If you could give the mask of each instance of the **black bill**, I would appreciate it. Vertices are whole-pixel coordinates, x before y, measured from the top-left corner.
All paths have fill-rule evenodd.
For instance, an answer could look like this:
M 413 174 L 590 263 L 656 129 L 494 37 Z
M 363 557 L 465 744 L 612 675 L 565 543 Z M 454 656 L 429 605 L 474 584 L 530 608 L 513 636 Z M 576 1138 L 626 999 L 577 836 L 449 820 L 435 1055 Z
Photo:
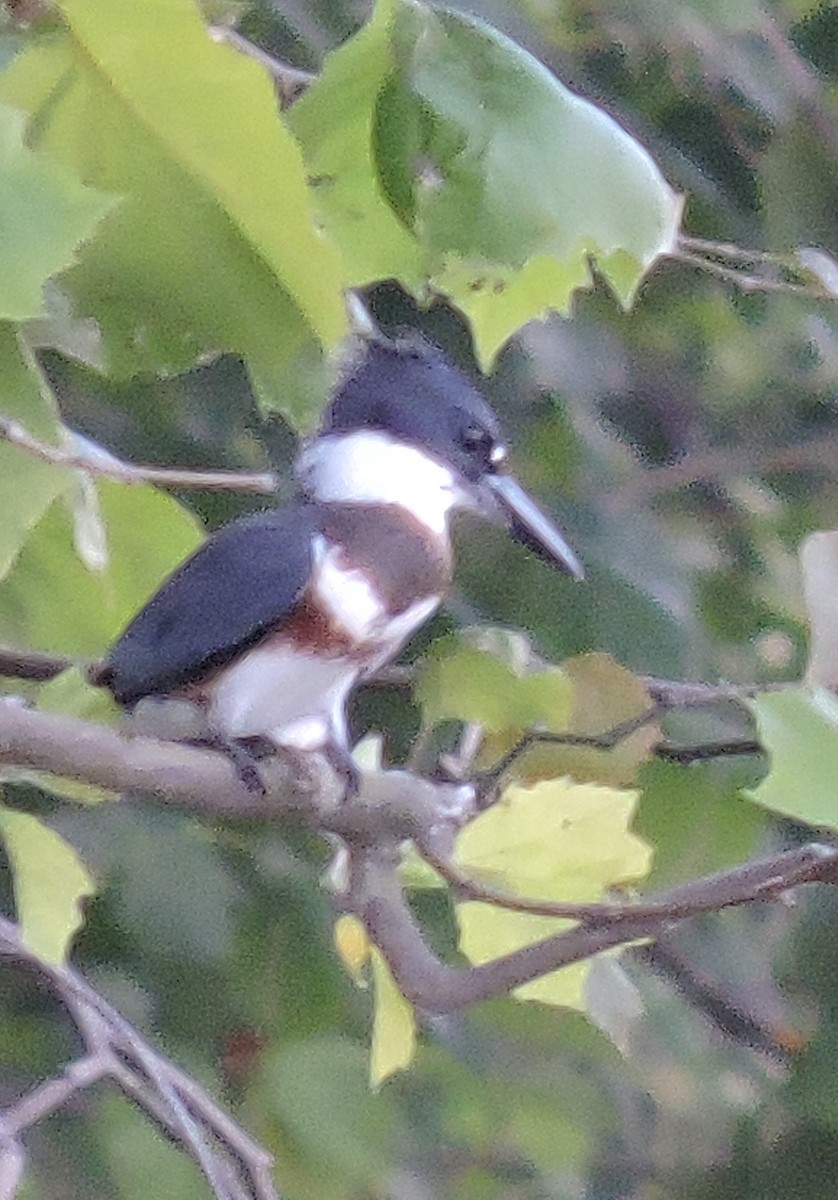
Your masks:
M 498 502 L 508 522 L 513 537 L 551 565 L 559 568 L 578 580 L 584 579 L 584 570 L 581 561 L 557 526 L 538 506 L 511 476 L 504 474 L 488 474 L 482 479 Z

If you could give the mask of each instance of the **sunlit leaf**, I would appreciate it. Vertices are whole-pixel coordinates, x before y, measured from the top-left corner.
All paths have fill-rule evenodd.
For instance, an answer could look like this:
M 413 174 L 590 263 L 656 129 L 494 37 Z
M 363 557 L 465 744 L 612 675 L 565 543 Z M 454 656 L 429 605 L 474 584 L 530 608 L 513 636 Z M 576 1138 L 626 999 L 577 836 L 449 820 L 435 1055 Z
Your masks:
M 83 186 L 73 174 L 58 164 L 26 147 L 23 140 L 25 121 L 23 114 L 0 103 L 0 297 L 0 319 L 20 321 L 41 314 L 43 310 L 43 286 L 49 277 L 72 264 L 79 244 L 92 235 L 99 221 L 114 205 L 115 199 Z
M 335 946 L 348 972 L 357 986 L 365 988 L 372 973 L 374 1011 L 370 1058 L 370 1084 L 375 1090 L 392 1075 L 410 1065 L 415 1054 L 417 1033 L 415 1016 L 412 1007 L 400 992 L 382 955 L 371 943 L 362 923 L 353 914 L 343 914 L 336 920 L 333 932 Z
M 328 345 L 343 332 L 345 321 L 340 295 L 341 281 L 337 256 L 313 230 L 300 153 L 277 115 L 271 81 L 259 66 L 229 47 L 211 40 L 192 0 L 169 0 L 126 8 L 104 0 L 59 0 L 58 6 L 67 19 L 75 39 L 94 62 L 103 81 L 184 170 L 221 206 L 252 248 L 290 292 L 321 339 Z
M 757 695 L 748 704 L 756 717 L 759 739 L 770 755 L 770 770 L 764 781 L 748 793 L 755 801 L 775 811 L 812 825 L 838 827 L 838 792 L 835 787 L 838 776 L 838 699 L 823 688 L 810 691 L 801 690 Z
M 0 807 L 0 835 L 14 871 L 14 885 L 17 915 L 25 943 L 34 954 L 48 962 L 58 964 L 65 960 L 72 938 L 82 923 L 81 902 L 96 891 L 94 882 L 72 848 L 57 834 L 31 815 Z
M 651 848 L 629 829 L 638 793 L 559 779 L 543 782 L 529 788 L 509 787 L 499 802 L 466 826 L 457 839 L 455 854 L 459 867 L 474 880 L 528 900 L 588 902 L 600 899 L 609 888 L 638 881 L 651 869 Z M 461 948 L 472 963 L 484 963 L 571 926 L 573 922 L 501 909 L 490 904 L 470 901 L 456 906 Z M 566 1006 L 584 1008 L 582 988 L 589 964 L 582 962 L 517 989 L 518 997 Z
M 360 920 L 351 913 L 343 913 L 336 919 L 333 930 L 333 939 L 335 947 L 346 969 L 356 986 L 365 987 L 367 980 L 367 968 L 369 964 L 371 951 L 371 943 L 364 927 Z
M 408 1067 L 414 1058 L 417 1038 L 416 1021 L 413 1008 L 398 989 L 387 964 L 380 952 L 373 949 L 371 962 L 375 993 L 375 1010 L 372 1037 L 370 1065 L 370 1084 L 376 1089 L 392 1075 Z
M 95 316 L 101 327 L 107 369 L 117 374 L 173 372 L 187 368 L 209 353 L 227 350 L 242 354 L 259 380 L 262 397 L 281 408 L 283 371 L 313 340 L 330 347 L 345 329 L 342 268 L 333 248 L 314 230 L 300 152 L 278 115 L 270 80 L 255 62 L 209 37 L 191 0 L 118 9 L 103 0 L 69 0 L 61 7 L 70 25 L 64 35 L 34 46 L 18 58 L 0 80 L 0 97 L 32 114 L 38 149 L 92 185 L 123 198 L 64 281 L 79 314 Z M 307 414 L 296 410 L 290 414 L 303 421 Z

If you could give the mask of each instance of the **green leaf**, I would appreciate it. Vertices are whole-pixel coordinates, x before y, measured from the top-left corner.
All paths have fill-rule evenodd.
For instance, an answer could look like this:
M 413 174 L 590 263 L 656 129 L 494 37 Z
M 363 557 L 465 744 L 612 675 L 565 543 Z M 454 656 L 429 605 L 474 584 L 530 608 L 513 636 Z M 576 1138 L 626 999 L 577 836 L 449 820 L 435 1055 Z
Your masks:
M 629 827 L 639 794 L 561 779 L 542 782 L 530 788 L 510 787 L 499 802 L 466 826 L 457 839 L 455 854 L 457 864 L 471 879 L 530 900 L 584 902 L 599 900 L 608 889 L 636 881 L 649 873 L 652 852 L 647 843 L 631 832 Z M 461 949 L 472 963 L 486 962 L 572 926 L 573 922 L 501 909 L 482 902 L 468 902 L 456 906 Z M 583 987 L 589 964 L 581 962 L 516 989 L 518 998 L 583 1009 Z
M 73 264 L 79 244 L 91 236 L 98 223 L 115 204 L 115 199 L 83 186 L 74 175 L 48 158 L 28 150 L 23 141 L 25 119 L 23 114 L 0 104 L 0 251 L 0 319 L 20 321 L 43 313 L 43 285 L 49 277 Z
M 103 571 L 88 571 L 73 550 L 71 516 L 60 503 L 52 506 L 24 546 L 14 569 L 0 585 L 0 641 L 80 656 L 100 654 L 176 565 L 201 542 L 199 525 L 175 500 L 148 487 L 123 485 L 103 482 L 98 487 L 107 539 L 108 560 Z
M 725 770 L 708 766 L 701 769 L 654 760 L 644 766 L 640 779 L 643 790 L 635 827 L 655 848 L 654 869 L 647 883 L 650 888 L 659 889 L 677 885 L 685 879 L 704 875 L 734 866 L 757 853 L 771 819 L 764 811 L 750 802 L 747 792 L 729 778 L 729 761 L 724 764 Z
M 23 450 L 0 441 L 0 581 L 8 573 L 27 538 L 53 500 L 73 484 L 73 472 L 40 461 Z M 10 323 L 0 320 L 0 417 L 18 423 L 31 435 L 54 445 L 59 439 L 58 415 L 53 398 L 32 357 Z
M 370 1084 L 375 1089 L 379 1087 L 392 1075 L 407 1068 L 412 1062 L 416 1052 L 417 1031 L 414 1010 L 399 990 L 387 964 L 380 952 L 372 949 L 371 963 L 375 992 L 375 1007 L 370 1060 Z
M 594 653 L 565 660 L 562 664 L 562 671 L 571 684 L 573 702 L 565 730 L 581 736 L 599 736 L 648 712 L 652 703 L 641 680 L 606 654 Z M 659 727 L 651 722 L 605 751 L 580 746 L 534 745 L 515 766 L 516 778 L 529 782 L 568 774 L 579 782 L 596 782 L 626 787 L 633 782 L 641 764 L 649 758 L 651 748 L 660 737 Z
M 274 405 L 282 407 L 282 379 L 289 362 L 313 341 L 330 347 L 345 331 L 342 266 L 334 250 L 314 228 L 300 151 L 278 115 L 271 83 L 262 69 L 229 46 L 212 43 L 191 0 L 125 9 L 100 0 L 69 0 L 61 6 L 70 29 L 20 56 L 0 79 L 0 97 L 31 113 L 38 149 L 98 188 L 124 197 L 80 261 L 63 279 L 81 315 L 93 315 L 101 325 L 107 368 L 117 375 L 185 370 L 206 354 L 227 350 L 242 355 Z
M 838 827 L 838 795 L 835 784 L 838 773 L 838 699 L 822 688 L 809 692 L 800 690 L 760 695 L 749 701 L 749 707 L 756 717 L 759 740 L 770 754 L 770 770 L 762 784 L 746 793 L 756 802 L 770 809 L 811 825 Z
M 493 653 L 457 638 L 446 638 L 437 643 L 422 665 L 416 684 L 416 696 L 423 709 L 425 721 L 431 726 L 449 718 L 480 723 L 492 732 L 516 732 L 536 726 L 558 731 L 565 728 L 570 712 L 572 684 L 559 668 L 549 666 L 520 675 Z
M 478 358 L 485 370 L 489 369 L 499 348 L 519 329 L 531 321 L 547 317 L 552 310 L 569 315 L 573 294 L 577 289 L 591 286 L 591 273 L 586 255 L 565 263 L 547 255 L 536 255 L 517 269 L 475 258 L 445 255 L 440 270 L 434 277 L 434 286 L 445 293 L 467 316 L 471 324 Z
M 593 258 L 623 303 L 629 305 L 645 272 L 674 245 L 680 223 L 682 198 L 666 183 L 650 155 L 607 114 L 567 89 L 532 56 L 489 26 L 462 14 L 402 0 L 380 0 L 369 26 L 328 58 L 322 76 L 293 110 L 291 120 L 315 182 L 321 219 L 346 256 L 355 283 L 393 275 L 422 299 L 430 288 L 451 298 L 469 318 L 483 365 L 489 365 L 503 342 L 519 327 L 553 309 L 567 311 L 574 289 L 590 284 L 589 258 Z
M 95 892 L 95 884 L 72 848 L 57 834 L 31 815 L 0 807 L 0 834 L 14 871 L 14 886 L 17 914 L 25 944 L 37 956 L 50 963 L 59 964 L 65 961 L 71 940 L 82 924 L 81 901 Z
M 403 82 L 424 110 L 428 132 L 423 149 L 431 166 L 415 178 L 416 223 L 438 260 L 433 283 L 447 292 L 449 270 L 471 264 L 474 281 L 484 284 L 477 310 L 460 298 L 472 323 L 484 362 L 489 361 L 522 316 L 524 299 L 529 292 L 530 317 L 540 316 L 547 306 L 566 310 L 572 291 L 587 279 L 587 258 L 592 255 L 624 304 L 629 304 L 645 272 L 660 255 L 672 250 L 680 223 L 682 199 L 665 181 L 649 153 L 602 110 L 570 91 L 525 50 L 486 24 L 463 14 L 411 5 L 400 10 L 398 36 Z M 522 268 L 535 259 L 508 302 L 503 273 L 493 277 L 493 267 Z M 545 255 L 561 268 L 551 275 Z
M 369 23 L 339 50 L 327 56 L 318 80 L 294 105 L 288 115 L 289 125 L 302 144 L 318 213 L 333 241 L 341 247 L 350 285 L 357 286 L 393 276 L 407 283 L 419 281 L 423 256 L 418 242 L 401 222 L 384 195 L 372 155 L 378 95 L 392 77 L 394 66 L 391 31 L 398 0 L 380 0 Z

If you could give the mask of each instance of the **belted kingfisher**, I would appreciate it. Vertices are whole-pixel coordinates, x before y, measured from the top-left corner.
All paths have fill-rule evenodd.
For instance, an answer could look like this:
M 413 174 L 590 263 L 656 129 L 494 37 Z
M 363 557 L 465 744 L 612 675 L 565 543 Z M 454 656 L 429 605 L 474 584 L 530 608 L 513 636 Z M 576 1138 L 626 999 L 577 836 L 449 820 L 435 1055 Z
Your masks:
M 506 471 L 506 453 L 497 418 L 468 377 L 425 341 L 372 342 L 362 363 L 337 390 L 316 437 L 304 445 L 296 465 L 299 495 L 289 506 L 239 518 L 216 531 L 163 585 L 123 632 L 94 679 L 130 709 L 147 696 L 183 697 L 200 706 L 212 737 L 229 745 L 266 740 L 274 746 L 325 751 L 343 762 L 348 758 L 347 701 L 353 687 L 388 663 L 440 604 L 452 580 L 449 516 L 457 508 L 469 508 L 506 523 L 512 535 L 560 569 L 581 578 L 581 564 L 562 534 Z

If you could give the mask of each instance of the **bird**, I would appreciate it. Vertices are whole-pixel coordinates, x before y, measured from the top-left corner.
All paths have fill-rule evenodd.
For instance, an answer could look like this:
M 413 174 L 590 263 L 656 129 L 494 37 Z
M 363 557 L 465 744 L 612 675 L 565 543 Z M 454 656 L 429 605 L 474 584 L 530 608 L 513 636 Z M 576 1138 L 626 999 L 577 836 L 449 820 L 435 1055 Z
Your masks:
M 474 383 L 433 344 L 416 336 L 371 341 L 363 358 L 336 389 L 316 435 L 303 444 L 294 467 L 299 491 L 289 504 L 237 518 L 215 531 L 160 587 L 112 646 L 92 681 L 109 689 L 117 702 L 129 711 L 150 698 L 186 699 L 202 713 L 203 740 L 227 748 L 247 786 L 260 787 L 249 753 L 255 748 L 324 753 L 352 781 L 357 778 L 352 764 L 347 709 L 353 689 L 394 659 L 408 639 L 439 607 L 452 583 L 451 517 L 458 509 L 472 510 L 507 527 L 512 536 L 559 570 L 581 579 L 583 566 L 562 531 L 512 477 L 497 416 Z

